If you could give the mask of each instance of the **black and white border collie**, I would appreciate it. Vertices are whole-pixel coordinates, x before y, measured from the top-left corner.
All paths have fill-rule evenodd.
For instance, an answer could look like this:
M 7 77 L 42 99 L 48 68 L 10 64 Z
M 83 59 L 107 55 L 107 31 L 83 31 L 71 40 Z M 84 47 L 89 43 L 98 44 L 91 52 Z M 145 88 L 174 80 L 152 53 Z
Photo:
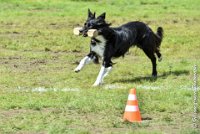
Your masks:
M 127 23 L 118 27 L 112 28 L 114 27 L 110 27 L 111 24 L 107 23 L 105 20 L 106 13 L 104 13 L 97 17 L 95 17 L 95 13 L 92 13 L 89 8 L 88 10 L 88 17 L 85 23 L 83 28 L 79 32 L 85 37 L 87 37 L 87 31 L 90 29 L 97 29 L 99 34 L 97 37 L 95 37 L 91 38 L 90 49 L 90 50 L 89 54 L 82 59 L 77 67 L 75 68 L 74 72 L 79 72 L 84 66 L 92 61 L 95 63 L 98 63 L 100 57 L 103 60 L 101 69 L 95 82 L 92 86 L 97 86 L 101 84 L 102 84 L 104 77 L 108 75 L 112 68 L 113 63 L 111 61 L 113 57 L 117 57 L 124 56 L 131 46 L 136 46 L 142 49 L 149 59 L 151 60 L 152 64 L 152 76 L 155 77 L 157 76 L 156 62 L 156 58 L 155 53 L 157 56 L 159 61 L 163 60 L 160 51 L 160 47 L 163 37 L 163 30 L 162 26 L 157 28 L 157 33 L 155 34 L 145 23 L 137 21 Z

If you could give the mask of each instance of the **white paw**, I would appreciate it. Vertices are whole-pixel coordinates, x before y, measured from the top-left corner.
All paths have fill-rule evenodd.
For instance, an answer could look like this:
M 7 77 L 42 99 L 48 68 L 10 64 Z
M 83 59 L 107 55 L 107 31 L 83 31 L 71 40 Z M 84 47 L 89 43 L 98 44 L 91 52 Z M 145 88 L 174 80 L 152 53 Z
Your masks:
M 162 57 L 158 58 L 158 61 L 161 62 L 162 61 Z
M 92 87 L 97 87 L 98 85 L 97 84 L 93 84 Z
M 81 69 L 77 67 L 77 68 L 74 69 L 74 73 L 75 71 L 76 73 L 80 71 Z
M 100 83 L 95 83 L 91 86 L 96 87 L 100 85 Z
M 102 85 L 103 83 L 96 82 L 91 86 L 96 87 Z

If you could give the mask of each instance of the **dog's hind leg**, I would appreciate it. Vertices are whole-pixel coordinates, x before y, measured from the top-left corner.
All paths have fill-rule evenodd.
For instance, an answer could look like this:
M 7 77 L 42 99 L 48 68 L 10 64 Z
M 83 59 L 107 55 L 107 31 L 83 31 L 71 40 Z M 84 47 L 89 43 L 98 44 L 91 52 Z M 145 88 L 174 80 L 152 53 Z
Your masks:
M 156 58 L 153 51 L 151 51 L 148 49 L 143 49 L 144 53 L 149 57 L 152 63 L 152 75 L 153 77 L 157 77 L 157 73 L 156 64 Z
M 157 47 L 155 52 L 158 58 L 159 63 L 161 60 L 162 62 L 162 56 L 160 52 L 159 47 L 158 49 Z

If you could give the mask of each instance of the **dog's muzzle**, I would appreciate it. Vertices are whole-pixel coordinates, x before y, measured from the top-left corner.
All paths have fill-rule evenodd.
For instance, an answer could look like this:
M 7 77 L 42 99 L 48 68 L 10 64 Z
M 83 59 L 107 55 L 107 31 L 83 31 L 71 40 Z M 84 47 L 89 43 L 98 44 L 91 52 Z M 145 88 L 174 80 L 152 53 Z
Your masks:
M 87 34 L 88 30 L 87 30 L 83 28 L 84 29 L 79 30 L 79 32 L 84 36 L 82 37 L 87 37 L 88 35 Z

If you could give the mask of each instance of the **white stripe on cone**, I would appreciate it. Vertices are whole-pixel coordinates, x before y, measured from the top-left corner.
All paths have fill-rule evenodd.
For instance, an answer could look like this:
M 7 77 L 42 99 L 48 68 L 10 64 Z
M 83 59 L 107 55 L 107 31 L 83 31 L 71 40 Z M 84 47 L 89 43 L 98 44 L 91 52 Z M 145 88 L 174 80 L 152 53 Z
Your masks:
M 137 99 L 136 95 L 132 94 L 129 94 L 128 99 L 129 100 L 137 100 Z
M 125 111 L 128 112 L 134 112 L 139 111 L 139 110 L 138 106 L 134 106 L 126 105 Z

